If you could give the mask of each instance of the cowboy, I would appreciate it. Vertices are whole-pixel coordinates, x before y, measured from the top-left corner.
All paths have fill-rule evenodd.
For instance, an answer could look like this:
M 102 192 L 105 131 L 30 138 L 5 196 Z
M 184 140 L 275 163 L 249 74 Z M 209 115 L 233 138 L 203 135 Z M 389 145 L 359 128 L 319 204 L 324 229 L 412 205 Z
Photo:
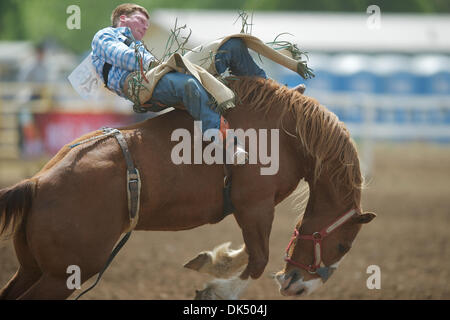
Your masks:
M 140 44 L 149 26 L 149 14 L 146 9 L 138 5 L 126 3 L 115 8 L 111 17 L 112 26 L 103 29 L 97 32 L 92 42 L 92 60 L 97 72 L 104 81 L 107 88 L 122 97 L 130 99 L 124 88 L 128 76 L 133 72 L 138 71 L 139 64 L 136 64 L 135 46 Z M 202 121 L 202 130 L 219 129 L 223 137 L 229 127 L 224 117 L 210 107 L 211 97 L 195 77 L 189 74 L 173 71 L 164 75 L 155 86 L 150 100 L 144 103 L 162 105 L 177 105 L 182 104 L 194 119 Z M 248 50 L 239 39 L 231 39 L 220 48 L 220 57 L 216 57 L 217 62 L 216 67 L 220 74 L 229 68 L 233 74 L 255 76 L 266 78 L 265 72 L 257 66 L 249 54 Z M 156 58 L 142 45 L 139 49 L 142 59 L 143 69 L 148 70 L 152 63 L 157 62 Z M 248 159 L 247 151 L 237 144 L 234 158 L 240 165 Z
M 107 88 L 119 95 L 145 107 L 153 107 L 183 105 L 195 120 L 201 120 L 203 133 L 209 129 L 216 129 L 220 131 L 219 137 L 226 138 L 226 131 L 229 127 L 228 122 L 221 114 L 229 107 L 229 96 L 234 97 L 233 93 L 221 83 L 213 83 L 214 93 L 222 93 L 222 104 L 216 96 L 211 96 L 212 92 L 204 82 L 198 80 L 203 77 L 206 82 L 218 82 L 209 72 L 195 64 L 191 64 L 178 55 L 174 53 L 170 71 L 163 65 L 158 66 L 159 62 L 143 45 L 141 41 L 149 26 L 149 12 L 141 6 L 129 2 L 118 6 L 113 11 L 111 17 L 112 26 L 103 29 L 97 32 L 92 42 L 92 61 L 97 72 L 104 82 Z M 266 74 L 253 60 L 244 41 L 239 38 L 230 38 L 222 43 L 216 51 L 213 68 L 216 74 L 221 74 L 228 70 L 235 76 L 253 76 L 267 78 Z M 227 142 L 227 151 L 231 143 L 233 148 L 232 163 L 242 164 L 248 162 L 248 154 L 242 146 L 235 139 Z M 143 81 L 154 83 L 150 90 L 140 90 L 137 95 L 133 95 L 133 82 L 142 74 L 140 86 L 147 84 Z M 136 50 L 142 60 L 137 63 Z M 222 146 L 222 141 L 213 140 L 217 145 Z M 180 60 L 185 68 L 178 68 Z M 297 88 L 301 93 L 302 87 Z

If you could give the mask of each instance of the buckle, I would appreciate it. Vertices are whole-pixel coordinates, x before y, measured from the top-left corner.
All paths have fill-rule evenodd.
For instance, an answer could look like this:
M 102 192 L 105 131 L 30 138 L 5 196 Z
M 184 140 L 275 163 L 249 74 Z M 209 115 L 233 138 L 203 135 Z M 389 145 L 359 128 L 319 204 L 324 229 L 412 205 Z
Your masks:
M 138 179 L 137 175 L 132 175 L 134 176 L 130 175 L 129 183 L 130 181 L 130 183 L 133 182 L 138 182 L 139 179 Z
M 314 232 L 312 235 L 312 237 L 316 240 L 321 240 L 322 238 L 322 236 L 320 232 Z
M 315 266 L 309 265 L 307 271 L 311 274 L 315 274 L 317 273 L 317 269 L 319 269 Z
M 128 171 L 128 185 L 130 189 L 133 188 L 133 189 L 137 188 L 137 187 L 139 183 L 139 177 L 137 173 L 136 172 L 132 173 L 129 173 Z
M 121 132 L 117 129 L 116 128 L 102 127 L 101 130 L 102 130 L 104 134 L 116 134 Z

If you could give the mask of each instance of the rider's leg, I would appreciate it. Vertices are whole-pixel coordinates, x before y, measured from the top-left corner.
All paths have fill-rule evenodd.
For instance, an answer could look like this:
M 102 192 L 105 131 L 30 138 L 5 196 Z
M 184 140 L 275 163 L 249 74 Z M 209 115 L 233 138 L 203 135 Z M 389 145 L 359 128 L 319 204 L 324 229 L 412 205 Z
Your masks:
M 247 47 L 242 39 L 236 38 L 231 38 L 218 48 L 215 58 L 215 63 L 216 69 L 219 74 L 223 73 L 228 67 L 232 74 L 238 76 L 255 76 L 264 78 L 268 78 L 266 74 L 254 61 L 250 55 Z
M 264 78 L 268 78 L 266 74 L 254 61 L 250 55 L 247 47 L 242 39 L 236 38 L 231 38 L 222 45 L 218 50 L 215 57 L 215 63 L 216 69 L 219 74 L 223 73 L 228 67 L 233 75 L 240 76 L 255 76 Z M 291 89 L 303 94 L 306 88 L 304 84 L 301 84 Z
M 215 129 L 221 131 L 223 138 L 225 138 L 224 134 L 229 127 L 227 121 L 218 113 L 212 110 L 210 106 L 212 100 L 210 96 L 197 79 L 193 76 L 175 72 L 170 72 L 161 78 L 155 87 L 150 103 L 158 102 L 168 105 L 172 105 L 183 104 L 187 110 L 195 120 L 201 120 L 203 133 L 209 129 Z M 233 154 L 233 159 L 239 164 L 243 164 L 248 159 L 248 155 L 242 147 L 237 144 L 236 150 Z M 222 145 L 222 141 L 215 141 L 218 145 Z
M 217 113 L 210 108 L 211 99 L 209 95 L 197 80 L 192 76 L 176 72 L 170 72 L 163 76 L 158 82 L 154 89 L 150 103 L 157 102 L 171 106 L 182 104 L 192 116 L 196 120 L 201 120 L 203 132 L 209 129 L 220 129 L 220 114 Z

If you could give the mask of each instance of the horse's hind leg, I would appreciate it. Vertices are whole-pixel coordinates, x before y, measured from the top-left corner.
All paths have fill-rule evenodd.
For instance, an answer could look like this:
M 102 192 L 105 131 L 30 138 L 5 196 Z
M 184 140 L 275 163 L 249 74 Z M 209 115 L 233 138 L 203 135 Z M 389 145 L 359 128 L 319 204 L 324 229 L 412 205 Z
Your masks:
M 42 273 L 33 256 L 31 253 L 26 241 L 25 229 L 23 227 L 18 230 L 14 236 L 14 244 L 17 257 L 20 265 L 18 270 L 8 283 L 0 291 L 0 300 L 4 300 L 6 299 L 11 300 L 16 299 L 26 291 L 40 278 Z
M 39 272 L 29 271 L 21 267 L 20 266 L 15 275 L 11 279 L 5 286 L 5 287 L 0 290 L 0 300 L 12 300 L 16 299 L 26 291 L 38 280 L 41 275 Z
M 21 300 L 30 300 L 34 299 L 45 300 L 49 299 L 56 300 L 60 300 L 67 299 L 71 295 L 74 290 L 67 287 L 66 278 L 65 276 L 60 277 L 49 274 L 43 274 L 39 280 L 29 289 L 23 294 L 18 298 Z
M 245 244 L 236 250 L 230 250 L 230 242 L 228 242 L 218 246 L 211 251 L 204 251 L 198 254 L 197 257 L 185 264 L 184 267 L 195 270 L 201 273 L 209 274 L 217 278 L 230 278 L 238 273 L 239 270 L 248 263 L 248 255 L 245 248 Z

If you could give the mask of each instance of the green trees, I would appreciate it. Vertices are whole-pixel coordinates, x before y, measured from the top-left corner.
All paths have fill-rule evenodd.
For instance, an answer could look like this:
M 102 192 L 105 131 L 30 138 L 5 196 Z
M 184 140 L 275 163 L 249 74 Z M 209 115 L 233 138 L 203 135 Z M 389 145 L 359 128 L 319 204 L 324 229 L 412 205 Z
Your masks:
M 97 30 L 110 24 L 109 20 L 111 12 L 118 4 L 125 2 L 135 2 L 151 10 L 159 8 L 206 9 L 217 9 L 236 10 L 236 17 L 238 9 L 250 11 L 268 10 L 273 11 L 323 11 L 336 12 L 340 11 L 355 12 L 365 12 L 367 7 L 372 4 L 378 5 L 382 12 L 440 13 L 450 13 L 450 0 L 414 0 L 402 1 L 380 0 L 248 0 L 229 0 L 225 1 L 211 0 L 106 0 L 91 1 L 87 0 L 0 0 L 0 40 L 30 40 L 34 42 L 38 42 L 49 38 L 53 38 L 64 46 L 78 52 L 82 52 L 89 49 L 91 39 Z M 66 25 L 69 14 L 65 12 L 70 5 L 78 5 L 81 10 L 81 28 L 69 30 Z

